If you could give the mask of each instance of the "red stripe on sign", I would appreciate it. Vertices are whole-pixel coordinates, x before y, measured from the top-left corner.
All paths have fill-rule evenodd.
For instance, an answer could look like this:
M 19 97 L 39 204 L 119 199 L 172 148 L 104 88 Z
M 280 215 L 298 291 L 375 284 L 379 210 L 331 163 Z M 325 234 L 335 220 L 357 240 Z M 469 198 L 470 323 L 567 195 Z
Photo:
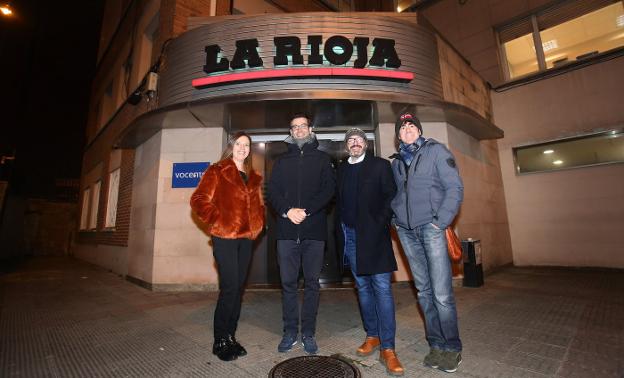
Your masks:
M 300 77 L 355 77 L 404 81 L 408 82 L 414 79 L 414 74 L 410 72 L 375 69 L 339 68 L 295 68 L 293 69 L 276 69 L 227 74 L 196 79 L 192 81 L 193 87 L 199 87 L 239 82 L 240 81 L 247 81 L 269 79 L 276 79 Z

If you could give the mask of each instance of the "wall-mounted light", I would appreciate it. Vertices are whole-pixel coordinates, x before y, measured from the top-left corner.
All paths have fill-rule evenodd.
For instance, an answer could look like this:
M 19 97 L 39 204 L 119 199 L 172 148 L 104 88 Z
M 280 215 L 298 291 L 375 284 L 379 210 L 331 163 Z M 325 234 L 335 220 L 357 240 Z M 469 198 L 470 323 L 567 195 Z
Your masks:
M 15 156 L 10 156 L 3 155 L 0 159 L 0 164 L 4 164 L 8 161 L 10 161 L 15 160 Z
M 149 72 L 147 76 L 145 92 L 149 100 L 153 99 L 154 96 L 156 92 L 158 83 L 158 74 L 155 72 Z
M 6 4 L 1 6 L 0 7 L 0 13 L 1 13 L 5 16 L 9 16 L 13 14 L 13 12 L 8 4 Z
M 136 89 L 127 99 L 127 102 L 132 105 L 136 105 L 141 101 L 142 97 L 142 93 L 140 89 Z

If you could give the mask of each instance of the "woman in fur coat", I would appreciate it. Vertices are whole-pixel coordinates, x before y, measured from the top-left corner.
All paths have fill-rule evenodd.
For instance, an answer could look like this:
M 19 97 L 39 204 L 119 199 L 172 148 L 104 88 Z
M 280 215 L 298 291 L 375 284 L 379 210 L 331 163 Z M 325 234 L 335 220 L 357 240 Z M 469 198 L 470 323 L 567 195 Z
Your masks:
M 253 170 L 250 156 L 251 137 L 242 132 L 238 132 L 231 137 L 222 155 L 221 160 L 209 167 L 204 174 L 190 201 L 191 207 L 198 217 L 209 226 L 213 247 L 213 253 L 217 266 L 219 277 L 219 296 L 214 315 L 214 337 L 213 354 L 217 355 L 221 360 L 230 361 L 247 354 L 246 350 L 236 341 L 235 335 L 241 307 L 241 300 L 252 253 L 252 242 L 263 229 L 265 208 L 263 202 L 261 188 L 262 177 Z

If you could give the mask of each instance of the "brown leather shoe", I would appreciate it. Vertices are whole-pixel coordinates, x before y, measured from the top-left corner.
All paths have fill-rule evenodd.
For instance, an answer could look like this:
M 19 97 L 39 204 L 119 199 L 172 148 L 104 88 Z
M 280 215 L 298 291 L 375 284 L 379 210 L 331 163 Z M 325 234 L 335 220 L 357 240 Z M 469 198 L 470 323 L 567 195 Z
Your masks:
M 385 366 L 388 374 L 395 376 L 404 376 L 404 369 L 401 364 L 393 349 L 383 349 L 380 353 L 380 360 Z
M 368 356 L 378 349 L 380 345 L 380 341 L 379 337 L 366 337 L 366 338 L 363 344 L 359 347 L 358 347 L 356 352 L 358 356 Z

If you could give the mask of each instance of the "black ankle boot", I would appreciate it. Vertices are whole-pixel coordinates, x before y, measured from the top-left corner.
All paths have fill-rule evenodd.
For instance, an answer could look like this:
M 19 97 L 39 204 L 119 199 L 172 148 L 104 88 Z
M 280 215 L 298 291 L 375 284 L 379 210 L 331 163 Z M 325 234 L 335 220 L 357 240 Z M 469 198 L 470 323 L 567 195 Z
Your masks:
M 234 351 L 236 351 L 237 356 L 240 357 L 247 355 L 247 352 L 245 348 L 238 342 L 234 336 L 229 336 L 228 338 L 231 344 Z
M 218 358 L 224 361 L 230 361 L 234 360 L 238 358 L 238 352 L 232 343 L 229 337 L 220 337 L 215 339 L 213 346 L 213 354 L 217 355 Z

